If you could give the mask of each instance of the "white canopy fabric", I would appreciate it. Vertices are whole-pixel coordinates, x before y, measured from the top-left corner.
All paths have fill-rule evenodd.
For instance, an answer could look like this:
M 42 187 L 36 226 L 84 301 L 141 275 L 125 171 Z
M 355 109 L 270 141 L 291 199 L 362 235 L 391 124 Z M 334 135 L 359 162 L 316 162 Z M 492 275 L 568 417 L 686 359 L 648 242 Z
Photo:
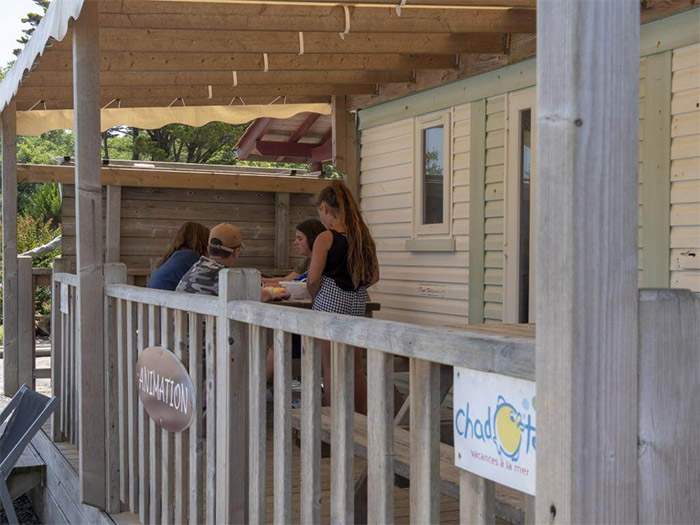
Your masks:
M 197 106 L 186 107 L 175 105 L 168 107 L 124 108 L 107 108 L 101 110 L 101 129 L 105 130 L 120 125 L 125 125 L 146 129 L 156 129 L 172 123 L 184 124 L 198 127 L 213 121 L 218 121 L 233 124 L 241 124 L 263 117 L 283 119 L 305 112 L 317 113 L 326 115 L 331 113 L 330 104 L 321 103 L 289 104 L 276 103 L 263 105 Z M 53 0 L 41 23 L 0 85 L 0 112 L 12 101 L 26 75 L 30 74 L 33 64 L 44 52 L 53 40 L 59 41 L 67 36 L 70 21 L 78 17 L 86 0 Z M 37 135 L 54 129 L 73 129 L 73 109 L 53 110 L 35 109 L 17 112 L 17 132 L 21 135 Z
M 199 127 L 214 121 L 236 124 L 243 124 L 258 118 L 286 119 L 300 113 L 307 112 L 329 115 L 332 111 L 329 104 L 318 103 L 316 104 L 282 104 L 184 107 L 178 106 L 159 108 L 109 108 L 101 110 L 101 127 L 102 131 L 118 126 L 129 126 L 145 129 L 155 129 L 174 123 Z M 73 110 L 31 110 L 17 113 L 17 134 L 22 135 L 38 135 L 54 129 L 73 129 Z

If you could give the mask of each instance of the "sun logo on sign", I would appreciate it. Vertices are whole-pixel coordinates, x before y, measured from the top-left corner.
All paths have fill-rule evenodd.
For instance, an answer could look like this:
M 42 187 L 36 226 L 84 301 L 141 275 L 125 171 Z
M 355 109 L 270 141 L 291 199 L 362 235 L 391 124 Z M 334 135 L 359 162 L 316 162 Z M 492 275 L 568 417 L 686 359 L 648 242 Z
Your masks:
M 495 442 L 498 448 L 499 452 L 514 461 L 519 459 L 520 450 L 522 439 L 522 416 L 513 405 L 507 402 L 503 396 L 499 396 L 498 399 L 494 417 L 495 427 Z

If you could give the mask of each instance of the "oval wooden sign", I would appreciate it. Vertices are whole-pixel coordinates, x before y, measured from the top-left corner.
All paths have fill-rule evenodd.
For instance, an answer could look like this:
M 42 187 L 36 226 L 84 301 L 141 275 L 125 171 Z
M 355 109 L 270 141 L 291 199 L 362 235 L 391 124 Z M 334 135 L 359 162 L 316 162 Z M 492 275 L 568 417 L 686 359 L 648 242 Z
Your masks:
M 140 354 L 136 367 L 136 379 L 139 396 L 149 417 L 159 426 L 167 431 L 174 432 L 182 431 L 188 428 L 194 420 L 196 407 L 196 401 L 195 392 L 192 381 L 186 369 L 177 356 L 165 348 L 159 347 L 148 347 Z

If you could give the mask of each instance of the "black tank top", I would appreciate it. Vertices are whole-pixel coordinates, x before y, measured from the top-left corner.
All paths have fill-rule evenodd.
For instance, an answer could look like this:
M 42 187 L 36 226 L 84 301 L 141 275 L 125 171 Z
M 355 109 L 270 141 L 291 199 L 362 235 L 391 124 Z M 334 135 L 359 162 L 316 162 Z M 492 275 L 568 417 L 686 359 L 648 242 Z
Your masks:
M 333 241 L 328 253 L 323 275 L 333 279 L 340 288 L 347 291 L 354 291 L 355 289 L 347 266 L 348 258 L 348 242 L 345 234 L 330 229 L 333 236 Z

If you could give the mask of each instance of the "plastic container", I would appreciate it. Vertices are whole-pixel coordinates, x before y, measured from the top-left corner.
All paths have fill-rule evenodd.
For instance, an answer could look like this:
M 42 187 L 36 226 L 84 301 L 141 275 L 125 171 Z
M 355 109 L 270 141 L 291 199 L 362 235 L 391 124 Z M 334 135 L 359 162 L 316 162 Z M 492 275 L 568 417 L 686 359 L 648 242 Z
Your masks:
M 299 300 L 310 299 L 310 294 L 309 294 L 306 286 L 306 282 L 287 281 L 283 281 L 278 284 L 285 288 L 290 294 L 290 299 Z

